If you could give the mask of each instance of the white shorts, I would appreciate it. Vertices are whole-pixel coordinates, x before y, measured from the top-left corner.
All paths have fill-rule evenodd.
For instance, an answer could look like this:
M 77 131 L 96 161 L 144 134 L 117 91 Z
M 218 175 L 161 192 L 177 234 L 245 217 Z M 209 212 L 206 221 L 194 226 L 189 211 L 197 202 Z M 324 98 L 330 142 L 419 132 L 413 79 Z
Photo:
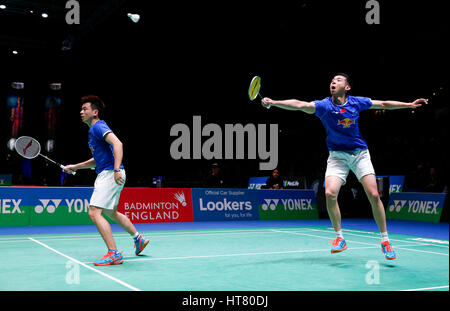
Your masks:
M 120 194 L 125 184 L 119 185 L 114 180 L 114 170 L 103 170 L 97 177 L 95 181 L 93 193 L 90 200 L 90 205 L 96 207 L 105 209 L 112 210 L 118 205 Z M 122 169 L 121 172 L 124 179 L 126 179 L 125 169 Z
M 360 181 L 362 177 L 363 177 L 369 174 L 375 174 L 368 149 L 358 150 L 348 152 L 342 151 L 330 151 L 329 157 L 327 161 L 327 169 L 325 174 L 325 178 L 329 176 L 336 176 L 340 178 L 344 181 L 343 186 L 346 182 L 346 179 L 350 170 L 354 172 L 358 180 Z

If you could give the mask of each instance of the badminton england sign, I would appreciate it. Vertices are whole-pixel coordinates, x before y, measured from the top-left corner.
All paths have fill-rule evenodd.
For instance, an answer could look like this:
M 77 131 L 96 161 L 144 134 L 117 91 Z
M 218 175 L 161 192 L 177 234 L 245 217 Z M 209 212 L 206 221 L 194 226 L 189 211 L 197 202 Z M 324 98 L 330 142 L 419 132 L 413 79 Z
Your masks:
M 124 214 L 134 223 L 150 223 L 173 222 L 193 222 L 192 197 L 190 188 L 123 188 L 118 205 L 118 211 Z
M 258 154 L 259 160 L 266 160 L 266 162 L 260 162 L 259 166 L 260 170 L 272 170 L 276 168 L 278 163 L 278 124 L 269 124 L 269 143 L 267 143 L 267 128 L 266 124 L 259 124 L 256 126 L 250 123 L 245 125 L 239 124 L 225 124 L 225 135 L 222 129 L 218 124 L 210 123 L 202 127 L 201 116 L 193 116 L 192 132 L 188 125 L 181 123 L 174 124 L 170 131 L 170 136 L 177 137 L 171 144 L 170 149 L 170 154 L 173 160 L 186 159 L 205 159 L 209 160 L 214 159 L 218 160 L 225 159 L 245 159 L 245 152 L 247 151 L 247 159 L 256 159 Z M 247 149 L 245 144 L 245 137 L 247 134 Z M 210 137 L 203 142 L 202 137 Z M 236 137 L 236 141 L 234 144 L 234 137 Z M 192 153 L 191 150 L 191 140 L 192 142 Z

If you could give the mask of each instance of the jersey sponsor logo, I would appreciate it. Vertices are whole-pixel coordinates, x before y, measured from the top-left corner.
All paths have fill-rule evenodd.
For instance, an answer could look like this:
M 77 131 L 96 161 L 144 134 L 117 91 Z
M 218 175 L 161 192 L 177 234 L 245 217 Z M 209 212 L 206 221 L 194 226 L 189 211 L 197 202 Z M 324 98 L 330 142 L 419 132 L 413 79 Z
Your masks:
M 345 128 L 350 128 L 351 126 L 352 125 L 357 123 L 355 121 L 348 118 L 346 118 L 342 120 L 338 120 L 337 126 L 338 125 L 342 125 L 344 129 Z

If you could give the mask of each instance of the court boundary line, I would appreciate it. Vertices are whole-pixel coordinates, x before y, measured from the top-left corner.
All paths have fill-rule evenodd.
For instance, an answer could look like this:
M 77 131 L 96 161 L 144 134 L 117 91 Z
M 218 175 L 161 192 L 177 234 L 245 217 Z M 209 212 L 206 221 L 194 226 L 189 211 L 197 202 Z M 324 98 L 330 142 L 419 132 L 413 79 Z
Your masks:
M 263 228 L 259 229 L 250 229 L 236 230 L 232 229 L 218 230 L 205 230 L 201 229 L 193 230 L 186 230 L 173 232 L 173 231 L 168 232 L 162 231 L 139 231 L 142 233 L 157 233 L 153 236 L 159 236 L 163 235 L 172 236 L 176 236 L 191 235 L 197 233 L 218 233 L 241 232 L 257 232 L 267 232 L 269 228 Z M 84 233 L 52 234 L 48 234 L 35 236 L 33 237 L 39 239 L 56 238 L 60 237 L 62 238 L 77 237 L 75 238 L 84 237 L 95 237 L 99 236 L 97 232 L 93 232 L 89 233 Z M 27 239 L 31 235 L 29 234 L 27 235 L 14 235 L 3 237 L 0 234 L 0 241 Z M 118 237 L 131 236 L 127 233 L 122 231 L 123 232 L 113 232 L 113 235 Z M 302 229 L 300 228 L 292 228 L 295 229 Z
M 262 229 L 251 230 L 212 230 L 189 232 L 190 231 L 175 232 L 163 232 L 162 233 L 150 235 L 155 238 L 162 237 L 178 237 L 191 236 L 195 237 L 225 235 L 232 235 L 244 233 L 247 234 L 249 233 L 264 234 L 275 232 L 316 237 L 325 239 L 329 239 L 326 237 L 304 233 L 312 231 L 315 232 L 334 233 L 330 227 L 330 230 L 306 228 L 279 228 L 275 229 L 271 228 L 260 228 Z M 63 236 L 65 235 L 49 236 L 45 236 L 33 237 L 37 239 L 42 239 L 46 241 L 62 241 L 81 240 L 102 239 L 98 234 L 93 233 L 91 234 L 86 234 Z M 408 239 L 392 239 L 390 240 L 405 243 L 416 243 L 408 246 L 428 246 L 439 247 L 448 249 L 449 247 L 445 245 L 440 245 L 432 243 L 425 243 Z M 0 244 L 12 242 L 25 242 L 29 240 L 25 237 L 19 237 L 15 236 L 10 238 L 0 238 Z M 380 238 L 371 236 L 346 232 L 346 234 L 365 238 L 376 239 Z M 129 238 L 129 235 L 125 233 L 118 233 L 113 235 L 116 238 Z M 448 256 L 448 254 L 426 251 L 415 250 L 415 251 Z M 348 240 L 349 242 L 368 245 L 370 244 L 362 242 Z M 367 233 L 372 235 L 377 233 L 369 231 Z
M 330 252 L 330 248 L 325 248 L 327 249 L 299 250 L 285 251 L 265 252 L 243 253 L 220 254 L 202 255 L 189 256 L 169 257 L 145 258 L 124 258 L 124 260 L 129 261 L 148 261 L 171 260 L 195 259 L 208 258 L 230 257 L 247 256 L 270 255 L 286 254 L 290 254 L 312 252 Z M 372 245 L 374 244 L 365 243 L 369 246 L 353 247 L 350 250 L 375 249 L 379 247 L 378 245 Z M 93 262 L 84 262 L 88 264 Z M 413 246 L 411 245 L 404 245 L 407 246 Z
M 448 248 L 447 246 L 442 245 L 438 245 L 426 243 L 422 243 L 413 241 L 409 241 L 396 239 L 390 239 L 390 240 L 398 242 L 417 243 L 417 246 L 422 246 L 427 245 L 439 247 Z M 449 256 L 449 254 L 442 253 L 436 252 L 419 250 L 411 249 L 401 248 L 401 246 L 396 246 L 396 248 L 413 251 L 427 253 L 439 255 Z M 310 229 L 306 228 L 304 229 L 315 231 L 323 232 L 327 232 L 328 231 L 317 229 Z M 365 237 L 367 237 L 365 236 L 357 234 L 351 234 L 350 232 L 350 235 Z M 370 237 L 368 235 L 367 238 L 378 239 L 380 238 L 375 237 Z M 353 243 L 356 241 L 352 241 L 348 240 Z M 410 246 L 416 246 L 414 244 Z
M 222 234 L 231 234 L 243 232 L 248 233 L 264 233 L 269 232 L 272 230 L 285 230 L 282 232 L 305 232 L 302 230 L 330 233 L 334 233 L 333 228 L 327 227 L 320 229 L 305 227 L 265 227 L 267 228 L 251 229 L 233 229 L 235 228 L 220 230 L 199 229 L 189 230 L 175 230 L 147 231 L 141 231 L 155 237 L 188 236 Z M 97 238 L 99 237 L 98 233 L 91 232 L 89 233 L 49 234 L 34 235 L 34 239 L 53 240 L 63 239 L 66 240 L 70 240 L 70 238 L 81 239 Z M 373 239 L 379 239 L 379 237 L 369 236 L 374 235 L 378 233 L 371 231 L 366 231 L 350 229 L 342 229 L 345 234 L 363 237 Z M 30 234 L 26 235 L 7 235 L 3 237 L 0 234 L 0 242 L 19 241 L 26 241 Z M 129 234 L 122 232 L 114 232 L 114 237 L 122 238 L 125 237 L 129 237 Z M 431 245 L 439 247 L 448 248 L 450 246 L 439 244 L 435 244 L 431 242 Z M 411 240 L 408 237 L 408 242 L 421 244 L 424 242 Z M 393 241 L 399 241 L 404 242 L 407 240 L 395 239 L 390 239 Z M 357 234 L 353 232 L 364 233 L 368 235 Z M 439 240 L 448 242 L 448 240 L 436 239 Z
M 401 290 L 399 291 L 418 291 L 431 290 L 443 288 L 449 288 L 449 285 L 444 285 L 446 286 L 440 286 L 424 288 L 411 289 Z
M 378 237 L 369 236 L 358 234 L 356 234 L 351 232 L 347 232 L 344 230 L 343 230 L 345 234 L 356 236 L 358 236 L 367 238 L 376 239 L 380 240 L 382 238 Z M 316 231 L 330 233 L 335 233 L 334 231 L 330 231 L 333 230 L 334 229 L 331 229 L 328 231 L 322 229 L 318 229 L 304 228 L 306 230 L 312 231 Z M 443 245 L 433 244 L 429 244 L 438 247 L 449 248 L 449 246 Z M 396 239 L 390 239 L 391 241 L 402 242 L 406 242 L 406 240 Z M 422 244 L 421 242 L 411 241 L 409 242 L 414 243 Z M 373 233 L 369 231 L 367 231 L 370 233 Z M 407 234 L 402 234 L 405 235 L 409 235 Z
M 179 237 L 204 236 L 227 235 L 241 234 L 256 233 L 264 234 L 271 233 L 273 229 L 267 228 L 269 229 L 253 230 L 230 230 L 230 232 L 226 231 L 209 231 L 194 233 L 185 232 L 178 234 L 175 233 L 171 234 L 162 233 L 160 234 L 149 234 L 150 238 L 155 237 Z M 84 235 L 80 234 L 79 236 L 75 235 L 71 235 L 65 236 L 61 235 L 53 236 L 39 236 L 34 238 L 47 241 L 62 241 L 79 240 L 102 239 L 100 235 L 97 232 L 96 234 Z M 17 242 L 23 242 L 28 240 L 28 237 L 12 237 L 10 238 L 0 238 L 0 243 Z M 126 233 L 113 233 L 114 238 L 130 238 L 130 235 Z M 144 231 L 140 232 L 144 234 Z M 151 233 L 152 231 L 148 232 Z
M 46 248 L 59 255 L 68 259 L 73 262 L 78 264 L 107 278 L 124 286 L 134 291 L 141 291 L 141 290 L 129 284 L 110 275 L 94 268 L 80 261 L 61 252 L 33 238 L 29 237 L 28 238 L 28 239 Z
M 302 233 L 306 231 L 299 231 L 294 228 L 282 228 L 278 229 L 262 228 L 259 230 L 239 230 L 228 232 L 228 230 L 220 231 L 199 231 L 189 234 L 188 231 L 181 234 L 174 233 L 170 234 L 165 233 L 158 235 L 167 237 L 172 236 L 199 236 L 233 234 L 231 235 L 242 233 L 267 233 L 271 232 L 310 236 L 325 239 L 329 239 L 328 237 L 312 234 Z M 136 258 L 124 259 L 127 261 L 148 261 L 173 260 L 211 258 L 242 256 L 272 255 L 283 254 L 293 254 L 297 253 L 329 251 L 328 247 L 327 249 L 303 250 L 268 252 L 242 253 L 209 255 L 159 258 Z M 32 237 L 28 237 L 27 239 L 44 247 L 59 255 L 85 267 L 86 268 L 106 277 L 132 290 L 140 291 L 141 290 L 108 274 L 89 266 L 84 263 L 65 254 Z M 411 245 L 401 245 L 395 246 L 398 248 L 412 251 L 429 253 L 450 256 L 447 254 L 405 248 L 403 247 L 428 246 L 436 246 L 432 244 L 422 243 L 415 241 L 395 239 L 398 241 L 409 244 Z M 353 247 L 348 250 L 355 250 L 376 248 L 380 246 L 371 243 L 367 243 L 349 240 L 349 242 L 368 245 L 369 246 Z M 447 285 L 443 286 L 439 286 L 410 289 L 398 289 L 398 291 L 421 291 L 447 288 L 450 286 Z M 298 228 L 307 230 L 306 232 L 317 231 L 315 232 L 334 233 L 332 231 L 308 228 Z M 353 235 L 368 238 L 379 238 L 377 237 L 372 237 L 360 234 L 351 234 Z M 128 237 L 130 236 L 124 233 L 122 237 Z
M 168 257 L 146 258 L 123 258 L 127 261 L 149 261 L 170 260 L 196 259 L 207 258 L 230 257 L 247 256 L 270 255 L 286 254 L 290 254 L 310 252 L 324 252 L 324 251 L 328 252 L 331 250 L 328 248 L 326 249 L 302 250 L 285 251 L 267 252 L 242 253 L 221 254 L 205 255 L 186 256 L 174 257 Z M 377 246 L 373 246 L 356 247 L 351 249 L 354 250 L 365 249 L 376 248 Z M 90 261 L 85 263 L 91 263 Z
M 436 252 L 420 250 L 405 248 L 404 247 L 404 246 L 399 245 L 401 246 L 395 246 L 395 248 L 405 250 L 419 252 L 432 254 L 445 256 L 449 256 L 449 254 Z M 289 231 L 285 231 L 277 230 L 273 229 L 273 231 L 283 233 L 298 235 L 302 235 L 315 237 L 319 237 L 325 239 L 329 239 L 329 238 L 310 234 L 306 234 L 297 232 Z M 433 244 L 421 243 L 416 242 L 412 241 L 408 241 L 395 239 L 391 239 L 400 242 L 413 243 L 415 243 L 411 245 L 407 245 L 408 247 L 421 246 L 434 246 Z M 348 242 L 360 244 L 371 245 L 373 244 L 363 242 L 348 240 L 347 239 Z M 332 233 L 327 231 L 315 229 L 308 229 L 311 230 L 323 232 L 330 233 Z M 361 235 L 354 234 L 354 235 L 359 236 L 366 237 Z M 369 238 L 376 238 L 374 237 L 367 237 Z

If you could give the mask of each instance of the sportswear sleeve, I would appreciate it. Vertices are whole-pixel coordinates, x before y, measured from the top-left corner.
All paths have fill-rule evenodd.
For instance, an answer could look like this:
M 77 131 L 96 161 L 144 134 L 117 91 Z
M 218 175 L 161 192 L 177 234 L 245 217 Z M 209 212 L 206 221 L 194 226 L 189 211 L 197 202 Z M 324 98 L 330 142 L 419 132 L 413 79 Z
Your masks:
M 315 115 L 320 118 L 326 113 L 326 107 L 327 107 L 326 103 L 326 99 L 322 99 L 324 100 L 316 100 L 312 101 L 315 103 Z
M 103 123 L 99 123 L 94 129 L 94 135 L 99 139 L 103 139 L 107 133 L 113 132 L 111 130 L 106 123 L 102 122 Z
M 366 110 L 371 108 L 372 104 L 372 102 L 370 98 L 364 97 L 354 97 L 357 99 L 360 109 L 360 111 Z

